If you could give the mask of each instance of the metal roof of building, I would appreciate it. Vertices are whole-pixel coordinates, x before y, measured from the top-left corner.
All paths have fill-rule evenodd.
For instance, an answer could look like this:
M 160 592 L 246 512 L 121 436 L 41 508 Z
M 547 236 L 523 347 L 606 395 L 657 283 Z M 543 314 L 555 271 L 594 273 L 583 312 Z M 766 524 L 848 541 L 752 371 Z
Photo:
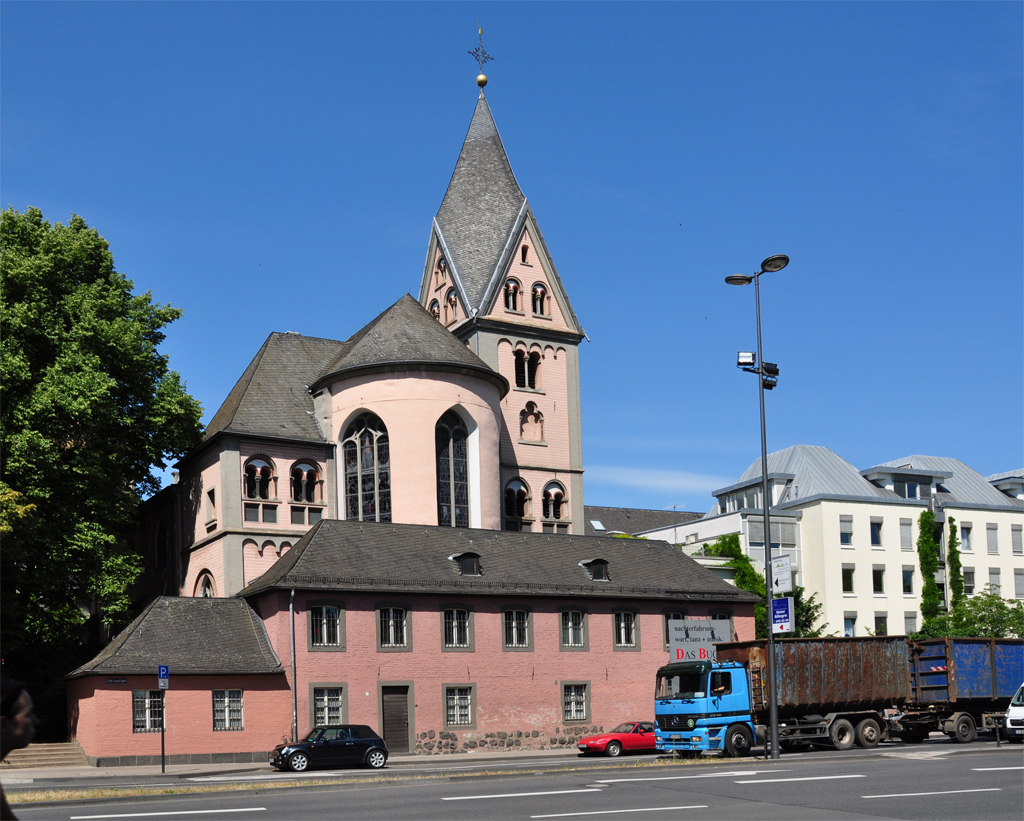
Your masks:
M 895 494 L 874 485 L 861 475 L 858 469 L 826 447 L 820 446 L 797 445 L 768 455 L 768 474 L 790 474 L 794 475 L 789 493 L 781 503 L 790 504 L 798 499 L 821 495 L 836 495 L 869 498 L 875 497 L 892 498 Z M 761 459 L 757 458 L 741 476 L 737 485 L 761 479 Z
M 952 474 L 949 478 L 942 480 L 941 484 L 948 492 L 939 495 L 945 504 L 955 505 L 959 503 L 972 505 L 1001 506 L 1016 506 L 1024 510 L 1024 501 L 1006 495 L 992 485 L 990 480 L 957 458 L 914 455 L 884 463 L 885 466 L 896 467 L 909 466 L 913 468 L 930 471 L 946 471 Z

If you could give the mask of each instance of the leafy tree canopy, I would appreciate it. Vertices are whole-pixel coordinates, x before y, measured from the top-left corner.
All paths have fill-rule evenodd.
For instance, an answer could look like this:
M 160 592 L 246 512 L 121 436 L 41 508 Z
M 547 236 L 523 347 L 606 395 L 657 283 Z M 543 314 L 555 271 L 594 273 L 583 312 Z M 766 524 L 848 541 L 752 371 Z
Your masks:
M 128 545 L 138 502 L 160 488 L 152 468 L 161 469 L 199 443 L 201 408 L 157 348 L 164 338 L 161 329 L 181 315 L 180 310 L 153 302 L 151 294 L 133 295 L 133 283 L 117 271 L 106 241 L 75 214 L 67 225 L 48 223 L 37 208 L 21 213 L 10 208 L 0 213 L 0 381 L 3 387 L 0 469 L 0 532 L 2 536 L 2 638 L 5 656 L 39 642 L 59 643 L 75 636 L 84 619 L 80 604 L 98 601 L 108 623 L 122 623 L 131 604 L 126 590 L 140 571 L 139 559 Z
M 925 620 L 920 632 L 910 635 L 912 639 L 958 637 L 1024 638 L 1024 601 L 1006 599 L 988 587 L 985 592 L 963 598 L 947 613 Z

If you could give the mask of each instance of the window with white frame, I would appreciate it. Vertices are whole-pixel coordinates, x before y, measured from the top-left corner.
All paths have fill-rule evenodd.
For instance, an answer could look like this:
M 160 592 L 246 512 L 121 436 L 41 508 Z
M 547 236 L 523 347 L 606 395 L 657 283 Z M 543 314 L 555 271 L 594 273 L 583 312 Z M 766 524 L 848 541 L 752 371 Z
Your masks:
M 842 573 L 842 592 L 845 594 L 854 594 L 855 592 L 854 583 L 855 565 L 851 564 L 843 564 L 841 569 Z
M 685 613 L 677 611 L 675 612 L 666 612 L 664 615 L 664 643 L 666 647 L 670 644 L 671 638 L 671 621 L 682 621 L 685 617 Z
M 529 632 L 529 612 L 524 610 L 509 610 L 504 612 L 504 644 L 506 648 L 526 648 L 530 647 Z
M 351 521 L 368 521 L 391 522 L 391 495 L 389 441 L 387 430 L 382 420 L 373 413 L 363 413 L 348 427 L 342 441 L 346 507 L 346 518 Z
M 857 612 L 844 612 L 844 630 L 843 635 L 846 637 L 854 637 L 856 633 Z
M 964 591 L 965 595 L 970 596 L 974 595 L 975 591 L 975 571 L 973 567 L 963 567 L 962 571 L 964 582 Z
M 406 634 L 406 610 L 398 607 L 385 607 L 380 609 L 379 614 L 380 638 L 380 646 L 385 648 L 392 647 L 405 647 L 407 643 Z
M 848 515 L 840 515 L 840 546 L 853 546 L 853 517 Z
M 614 625 L 614 645 L 617 647 L 629 647 L 631 648 L 636 646 L 636 614 L 628 611 L 621 611 L 613 613 Z
M 446 715 L 445 722 L 447 726 L 473 725 L 473 688 L 469 686 L 456 686 L 454 687 L 446 687 Z
M 563 611 L 560 616 L 561 620 L 561 646 L 567 648 L 583 648 L 585 644 L 585 614 L 580 611 Z
M 994 523 L 989 523 L 986 525 L 987 543 L 987 553 L 993 555 L 998 554 L 998 524 Z
M 1022 525 L 1011 525 L 1011 547 L 1013 555 L 1024 555 L 1024 539 L 1022 539 Z
M 243 718 L 243 691 L 239 688 L 229 690 L 212 690 L 213 704 L 213 731 L 239 731 L 244 729 Z
M 470 642 L 469 610 L 455 608 L 443 610 L 444 626 L 444 646 L 448 648 L 469 648 Z
M 885 593 L 885 587 L 884 583 L 885 575 L 885 569 L 884 565 L 874 565 L 872 568 L 873 593 L 877 595 Z
M 969 552 L 973 552 L 972 539 L 972 523 L 968 522 L 962 522 L 960 529 L 960 538 L 962 551 Z
M 342 708 L 343 688 L 339 687 L 313 688 L 314 726 L 335 725 L 343 723 L 342 716 Z
M 902 585 L 904 594 L 913 594 L 914 565 L 908 566 L 902 566 Z
M 340 609 L 335 606 L 326 605 L 310 607 L 311 644 L 315 647 L 337 647 L 341 644 L 340 621 Z
M 586 683 L 574 683 L 570 684 L 563 684 L 563 722 L 582 721 L 588 720 L 587 687 Z
M 872 547 L 878 547 L 882 546 L 882 529 L 883 521 L 881 517 L 871 517 L 870 524 L 870 538 Z
M 159 732 L 162 726 L 163 718 L 163 690 L 132 690 L 133 733 Z
M 912 538 L 912 519 L 900 518 L 900 542 L 901 550 L 912 550 L 914 546 Z

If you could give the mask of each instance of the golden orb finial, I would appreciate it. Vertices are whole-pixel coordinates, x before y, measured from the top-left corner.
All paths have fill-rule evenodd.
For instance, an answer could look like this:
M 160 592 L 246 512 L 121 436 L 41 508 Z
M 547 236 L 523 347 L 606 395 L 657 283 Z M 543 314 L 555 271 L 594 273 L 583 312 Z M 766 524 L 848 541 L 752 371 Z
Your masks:
M 483 71 L 484 64 L 493 59 L 484 49 L 482 43 L 482 38 L 483 30 L 478 21 L 478 32 L 479 38 L 478 47 L 472 51 L 468 52 L 478 63 L 480 72 L 476 80 L 478 86 L 482 89 L 486 86 L 488 80 Z
M 477 85 L 482 89 L 487 85 L 488 79 L 483 73 L 478 75 L 476 81 Z

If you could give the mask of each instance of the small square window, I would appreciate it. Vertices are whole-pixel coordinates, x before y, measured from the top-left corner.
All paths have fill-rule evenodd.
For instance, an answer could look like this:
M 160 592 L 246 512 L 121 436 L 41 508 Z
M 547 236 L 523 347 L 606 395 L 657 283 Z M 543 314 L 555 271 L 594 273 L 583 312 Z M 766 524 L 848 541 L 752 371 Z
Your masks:
M 254 504 L 246 503 L 244 506 L 244 522 L 259 522 L 260 518 L 260 504 Z
M 308 524 L 311 525 L 315 524 L 322 519 L 323 509 L 311 507 L 307 509 L 308 519 Z
M 133 733 L 159 732 L 162 726 L 163 718 L 163 690 L 132 690 Z
M 587 683 L 568 683 L 563 685 L 563 722 L 580 722 L 588 720 L 589 712 L 589 689 Z
M 314 726 L 334 725 L 343 724 L 343 687 L 338 687 L 313 688 L 314 722 Z
M 445 691 L 445 726 L 460 726 L 464 727 L 475 723 L 474 711 L 473 686 L 446 686 Z
M 216 690 L 212 691 L 213 699 L 213 731 L 236 731 L 244 729 L 242 707 L 243 709 L 242 696 L 243 690 Z
M 277 505 L 263 505 L 263 523 L 277 523 Z
M 306 508 L 293 506 L 291 508 L 291 525 L 305 525 L 305 516 Z

